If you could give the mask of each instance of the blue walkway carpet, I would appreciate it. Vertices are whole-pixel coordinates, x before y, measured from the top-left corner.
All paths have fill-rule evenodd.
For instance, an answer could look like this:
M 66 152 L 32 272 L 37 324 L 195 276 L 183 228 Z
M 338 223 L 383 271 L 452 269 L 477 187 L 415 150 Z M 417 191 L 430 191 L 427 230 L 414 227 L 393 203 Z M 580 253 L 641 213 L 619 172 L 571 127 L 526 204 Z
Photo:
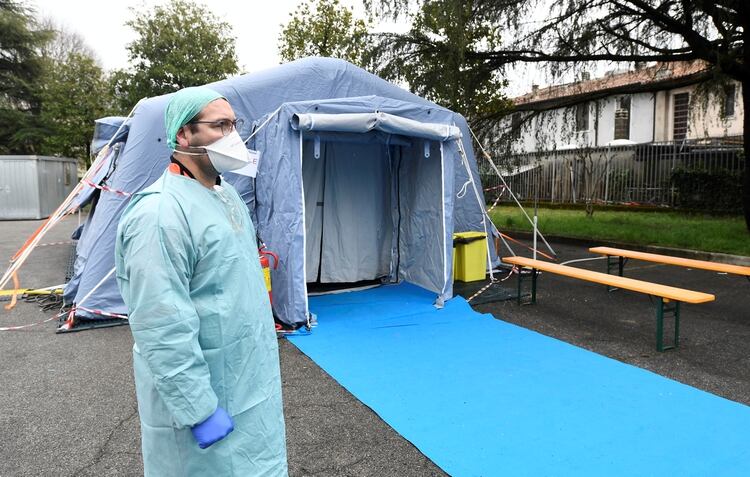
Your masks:
M 750 476 L 750 408 L 648 372 L 476 312 L 460 297 L 450 300 L 442 311 L 431 306 L 435 295 L 409 283 L 350 293 L 311 297 L 310 306 L 320 322 L 311 335 L 290 336 L 290 341 L 444 470 L 454 476 Z

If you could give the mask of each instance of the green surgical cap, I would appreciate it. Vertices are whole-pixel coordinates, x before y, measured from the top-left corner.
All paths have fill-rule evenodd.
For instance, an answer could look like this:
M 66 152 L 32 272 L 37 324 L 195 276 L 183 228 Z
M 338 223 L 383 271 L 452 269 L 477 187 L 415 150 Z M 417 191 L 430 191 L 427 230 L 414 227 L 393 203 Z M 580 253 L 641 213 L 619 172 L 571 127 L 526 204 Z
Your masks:
M 225 98 L 220 94 L 206 87 L 190 87 L 180 90 L 173 94 L 165 110 L 165 124 L 168 142 L 171 149 L 175 149 L 177 144 L 176 139 L 176 135 L 180 128 L 186 124 L 191 120 L 207 105 L 216 99 Z

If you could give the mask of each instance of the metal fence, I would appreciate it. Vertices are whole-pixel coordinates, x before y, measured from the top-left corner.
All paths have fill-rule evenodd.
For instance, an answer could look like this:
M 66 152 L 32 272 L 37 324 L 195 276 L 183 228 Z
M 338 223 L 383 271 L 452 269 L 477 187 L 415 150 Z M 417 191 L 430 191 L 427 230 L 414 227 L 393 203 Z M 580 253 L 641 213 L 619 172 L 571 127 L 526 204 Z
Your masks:
M 561 203 L 583 203 L 638 204 L 670 207 L 675 205 L 676 191 L 672 178 L 674 172 L 682 170 L 718 173 L 741 174 L 744 166 L 741 138 L 723 138 L 700 141 L 676 141 L 632 145 L 561 150 L 508 155 L 498 162 L 498 154 L 494 155 L 496 163 L 510 189 L 523 201 L 537 199 L 544 202 Z M 486 198 L 491 202 L 502 189 L 500 179 L 487 161 L 480 161 L 479 167 L 484 189 L 490 189 Z

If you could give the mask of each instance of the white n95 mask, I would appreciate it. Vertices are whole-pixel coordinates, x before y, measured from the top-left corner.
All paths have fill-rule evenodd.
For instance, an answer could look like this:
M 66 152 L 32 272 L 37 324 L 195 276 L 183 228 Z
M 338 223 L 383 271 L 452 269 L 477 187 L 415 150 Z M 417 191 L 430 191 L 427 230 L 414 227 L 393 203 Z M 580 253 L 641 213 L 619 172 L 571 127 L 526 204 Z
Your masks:
M 206 146 L 202 146 L 207 152 L 208 157 L 214 168 L 218 173 L 222 173 L 239 169 L 248 165 L 250 161 L 249 153 L 244 142 L 236 130 L 229 134 Z

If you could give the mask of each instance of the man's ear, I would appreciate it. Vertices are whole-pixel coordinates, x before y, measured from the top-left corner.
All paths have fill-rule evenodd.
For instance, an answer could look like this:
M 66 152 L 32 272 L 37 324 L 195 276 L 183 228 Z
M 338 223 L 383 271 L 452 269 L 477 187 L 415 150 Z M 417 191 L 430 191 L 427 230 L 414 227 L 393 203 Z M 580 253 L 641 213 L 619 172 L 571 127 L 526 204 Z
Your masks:
M 186 135 L 187 127 L 183 126 L 184 127 L 180 127 L 176 134 L 176 141 L 178 145 L 184 148 L 189 147 L 190 143 L 190 142 Z

